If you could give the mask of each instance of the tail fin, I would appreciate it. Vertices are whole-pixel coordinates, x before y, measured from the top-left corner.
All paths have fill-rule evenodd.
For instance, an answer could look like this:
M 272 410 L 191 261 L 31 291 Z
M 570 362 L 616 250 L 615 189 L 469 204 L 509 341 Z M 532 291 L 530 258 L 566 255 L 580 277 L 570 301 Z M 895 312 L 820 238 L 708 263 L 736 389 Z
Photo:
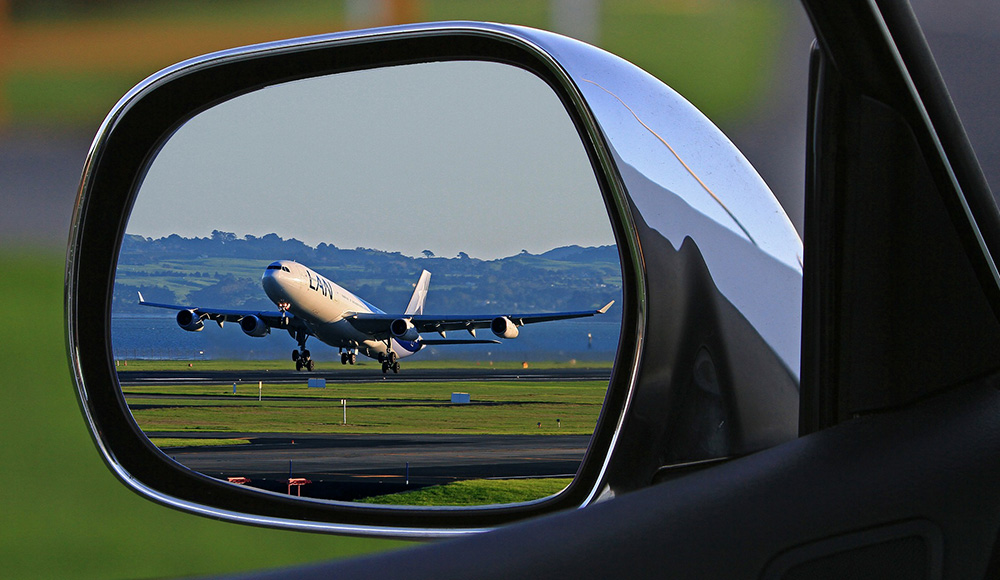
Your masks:
M 424 305 L 428 290 L 431 273 L 425 270 L 423 270 L 417 283 L 416 283 L 414 291 L 404 313 L 419 315 L 423 313 Z

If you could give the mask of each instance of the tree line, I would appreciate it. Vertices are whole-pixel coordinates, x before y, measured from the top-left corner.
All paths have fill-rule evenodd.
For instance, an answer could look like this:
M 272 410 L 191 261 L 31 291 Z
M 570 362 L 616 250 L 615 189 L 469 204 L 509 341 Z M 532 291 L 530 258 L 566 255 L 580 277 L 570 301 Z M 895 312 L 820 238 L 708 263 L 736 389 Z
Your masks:
M 260 276 L 267 264 L 277 259 L 291 259 L 306 265 L 364 299 L 390 312 L 404 309 L 421 269 L 433 273 L 426 307 L 427 313 L 521 312 L 596 308 L 621 297 L 621 280 L 618 253 L 614 245 L 594 247 L 564 246 L 537 255 L 526 252 L 496 260 L 479 260 L 463 252 L 453 258 L 440 257 L 425 249 L 418 258 L 370 248 L 343 249 L 324 242 L 312 247 L 296 239 L 284 239 L 273 233 L 262 236 L 242 236 L 216 230 L 207 238 L 186 238 L 176 234 L 156 239 L 130 235 L 123 240 L 112 306 L 115 313 L 151 313 L 136 304 L 139 290 L 147 301 L 193 306 L 273 310 L 260 285 Z M 225 264 L 232 264 L 232 270 L 225 271 Z

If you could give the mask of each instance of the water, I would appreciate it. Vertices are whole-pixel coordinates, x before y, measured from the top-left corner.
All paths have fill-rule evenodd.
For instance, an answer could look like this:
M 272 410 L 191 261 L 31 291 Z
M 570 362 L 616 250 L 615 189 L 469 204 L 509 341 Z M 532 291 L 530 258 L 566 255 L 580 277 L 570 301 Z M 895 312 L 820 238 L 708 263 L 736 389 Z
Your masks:
M 185 332 L 176 323 L 173 312 L 164 314 L 112 316 L 112 341 L 114 357 L 119 360 L 151 359 L 156 360 L 192 360 L 205 359 L 270 360 L 291 359 L 291 352 L 297 345 L 287 332 L 275 329 L 268 336 L 257 338 L 246 336 L 236 323 L 228 323 L 222 328 L 208 321 L 201 332 Z M 416 356 L 423 360 L 448 359 L 495 361 L 565 361 L 573 359 L 581 361 L 613 360 L 618 343 L 620 322 L 617 316 L 609 314 L 594 318 L 538 323 L 521 327 L 517 339 L 501 340 L 501 344 L 457 345 L 425 347 Z M 339 351 L 312 337 L 306 344 L 316 362 L 335 361 L 339 364 Z M 448 339 L 473 338 L 465 332 L 450 332 Z M 488 329 L 477 331 L 477 338 L 496 338 Z M 426 338 L 438 338 L 437 334 L 428 334 Z

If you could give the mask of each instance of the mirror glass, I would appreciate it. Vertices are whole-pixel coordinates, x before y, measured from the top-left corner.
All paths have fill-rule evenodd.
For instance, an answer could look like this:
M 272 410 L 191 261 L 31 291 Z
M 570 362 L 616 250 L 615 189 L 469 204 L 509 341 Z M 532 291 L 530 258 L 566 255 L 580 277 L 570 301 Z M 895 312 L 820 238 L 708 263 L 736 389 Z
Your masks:
M 572 479 L 586 450 L 605 397 L 621 325 L 621 267 L 608 216 L 592 167 L 569 115 L 549 85 L 527 71 L 505 64 L 457 61 L 408 65 L 338 74 L 270 86 L 215 105 L 187 121 L 163 144 L 140 185 L 119 256 L 112 308 L 112 342 L 118 376 L 133 417 L 152 442 L 177 462 L 212 477 L 273 492 L 328 500 L 419 505 L 477 505 L 532 500 L 560 492 Z

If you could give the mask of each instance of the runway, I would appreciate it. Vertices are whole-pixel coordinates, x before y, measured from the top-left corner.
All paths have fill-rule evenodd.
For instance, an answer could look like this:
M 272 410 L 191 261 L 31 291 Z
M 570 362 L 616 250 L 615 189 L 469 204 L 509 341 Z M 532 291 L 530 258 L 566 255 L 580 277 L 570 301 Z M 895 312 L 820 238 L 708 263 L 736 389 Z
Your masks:
M 287 494 L 289 478 L 305 478 L 311 482 L 300 489 L 303 496 L 346 501 L 468 479 L 503 478 L 573 477 L 589 445 L 590 434 L 495 434 L 388 434 L 288 433 L 219 431 L 219 426 L 174 432 L 148 431 L 150 439 L 175 439 L 163 451 L 182 465 L 215 478 L 248 478 L 252 487 Z M 256 383 L 303 385 L 311 378 L 326 378 L 329 386 L 375 383 L 376 395 L 380 384 L 395 382 L 427 382 L 450 383 L 530 381 L 543 390 L 546 383 L 556 381 L 608 381 L 611 369 L 405 369 L 400 373 L 383 376 L 378 367 L 331 368 L 313 372 L 279 371 L 203 371 L 195 368 L 176 371 L 120 371 L 122 386 L 248 384 L 256 387 Z M 129 405 L 134 413 L 176 406 L 188 409 L 225 405 L 234 400 L 229 394 L 170 392 L 129 394 Z M 452 407 L 450 400 L 394 398 L 391 405 L 375 395 L 369 399 L 352 398 L 352 409 L 391 409 L 398 403 L 411 408 Z M 330 397 L 304 395 L 268 397 L 269 403 L 311 405 L 310 401 L 329 403 Z M 183 439 L 243 439 L 250 443 L 234 445 L 185 446 Z M 469 402 L 468 407 L 533 405 L 534 401 L 493 400 Z M 223 414 L 206 420 L 206 425 L 224 425 L 226 414 L 235 412 L 233 407 L 218 407 Z M 278 406 L 270 411 L 276 413 L 292 408 Z
M 147 434 L 151 437 L 233 438 L 250 440 L 250 444 L 206 447 L 169 447 L 163 452 L 187 467 L 215 478 L 246 477 L 254 487 L 286 494 L 288 478 L 306 478 L 311 482 L 300 489 L 303 496 L 348 501 L 365 497 L 476 478 L 573 477 L 589 443 L 589 435 L 361 435 L 156 432 Z
M 306 383 L 310 378 L 323 378 L 332 384 L 353 384 L 386 381 L 451 382 L 514 381 L 578 381 L 609 380 L 611 369 L 570 368 L 566 369 L 530 369 L 503 370 L 486 368 L 478 369 L 408 369 L 404 366 L 400 373 L 382 374 L 377 365 L 369 368 L 347 367 L 324 369 L 311 372 L 272 370 L 226 371 L 194 369 L 177 371 L 132 371 L 119 369 L 119 379 L 122 385 L 133 386 L 164 384 L 222 384 L 263 382 L 274 384 Z

